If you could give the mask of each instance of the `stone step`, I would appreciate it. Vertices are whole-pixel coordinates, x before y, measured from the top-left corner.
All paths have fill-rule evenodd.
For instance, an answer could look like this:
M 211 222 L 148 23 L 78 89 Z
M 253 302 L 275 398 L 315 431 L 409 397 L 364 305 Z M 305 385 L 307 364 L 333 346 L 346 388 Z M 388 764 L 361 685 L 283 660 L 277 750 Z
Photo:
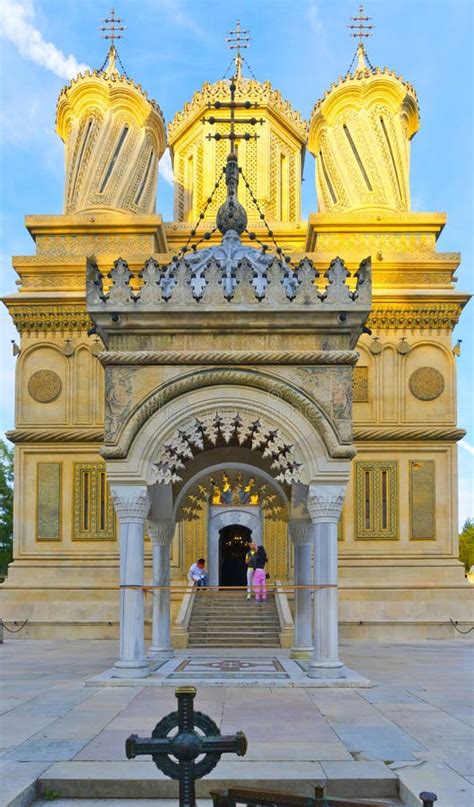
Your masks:
M 361 761 L 322 762 L 302 761 L 264 761 L 251 758 L 251 748 L 247 758 L 223 757 L 214 770 L 204 778 L 196 781 L 196 794 L 198 798 L 209 798 L 211 790 L 238 787 L 280 791 L 297 795 L 310 796 L 314 794 L 314 785 L 319 782 L 325 785 L 329 796 L 369 798 L 396 798 L 398 794 L 398 778 L 384 763 Z M 129 761 L 80 761 L 58 762 L 52 765 L 38 778 L 38 798 L 52 792 L 60 794 L 61 799 L 143 799 L 178 798 L 178 782 L 167 778 L 151 761 L 137 759 Z

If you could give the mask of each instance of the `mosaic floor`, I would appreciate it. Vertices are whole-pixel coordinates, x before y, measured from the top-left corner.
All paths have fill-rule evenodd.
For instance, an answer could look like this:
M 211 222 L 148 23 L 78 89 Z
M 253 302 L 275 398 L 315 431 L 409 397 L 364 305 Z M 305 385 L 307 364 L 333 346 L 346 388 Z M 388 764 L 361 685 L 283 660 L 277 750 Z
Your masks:
M 194 656 L 182 660 L 176 668 L 167 678 L 174 679 L 193 679 L 197 677 L 201 679 L 253 679 L 257 676 L 266 679 L 290 679 L 289 675 L 278 658 L 254 659 L 223 658 L 210 660 L 205 658 L 201 658 Z

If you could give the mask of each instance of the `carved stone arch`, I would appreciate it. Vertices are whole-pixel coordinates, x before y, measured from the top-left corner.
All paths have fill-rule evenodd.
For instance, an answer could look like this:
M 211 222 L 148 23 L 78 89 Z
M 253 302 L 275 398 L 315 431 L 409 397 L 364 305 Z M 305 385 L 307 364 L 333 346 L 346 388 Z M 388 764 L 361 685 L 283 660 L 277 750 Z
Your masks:
M 144 424 L 158 411 L 176 401 L 176 408 L 184 405 L 177 400 L 199 390 L 208 395 L 210 388 L 214 388 L 213 401 L 218 400 L 218 388 L 239 388 L 243 390 L 239 400 L 244 401 L 254 394 L 262 393 L 269 404 L 268 408 L 277 414 L 280 407 L 285 408 L 290 420 L 297 414 L 306 424 L 305 431 L 311 430 L 318 443 L 323 443 L 323 453 L 330 459 L 351 460 L 355 453 L 353 445 L 339 437 L 336 428 L 322 407 L 299 387 L 288 381 L 283 382 L 276 376 L 268 372 L 262 373 L 254 369 L 212 369 L 196 370 L 163 385 L 132 409 L 123 425 L 117 432 L 109 433 L 106 425 L 106 444 L 102 450 L 103 456 L 107 459 L 119 459 L 126 458 L 131 446 Z

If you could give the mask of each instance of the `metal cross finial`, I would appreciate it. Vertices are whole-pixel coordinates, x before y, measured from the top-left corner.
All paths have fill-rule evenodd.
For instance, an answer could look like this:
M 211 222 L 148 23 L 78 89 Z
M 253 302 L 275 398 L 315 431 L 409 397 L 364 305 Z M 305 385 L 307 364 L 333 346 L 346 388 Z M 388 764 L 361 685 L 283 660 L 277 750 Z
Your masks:
M 235 753 L 240 756 L 244 756 L 247 749 L 247 740 L 241 731 L 232 736 L 222 736 L 213 720 L 201 712 L 194 712 L 193 701 L 196 695 L 196 689 L 190 685 L 176 689 L 175 694 L 178 700 L 178 710 L 167 715 L 155 727 L 150 738 L 142 738 L 132 734 L 126 741 L 126 755 L 129 760 L 139 755 L 151 755 L 156 766 L 168 776 L 179 781 L 179 799 L 180 807 L 195 807 L 195 780 L 206 776 L 218 763 L 222 753 Z M 202 754 L 203 758 L 199 762 L 195 761 Z M 198 735 L 196 729 L 203 733 Z
M 359 15 L 350 18 L 353 24 L 346 26 L 353 31 L 350 35 L 351 37 L 359 39 L 359 46 L 363 45 L 363 39 L 372 36 L 371 32 L 375 26 L 366 24 L 373 19 L 368 16 L 364 15 L 364 9 L 363 5 L 359 5 Z
M 249 35 L 250 31 L 241 29 L 240 24 L 240 20 L 236 20 L 235 30 L 229 32 L 230 36 L 225 38 L 228 45 L 229 49 L 237 51 L 235 58 L 236 69 L 235 76 L 237 79 L 241 79 L 242 59 L 240 51 L 249 47 L 248 43 L 252 40 Z
M 126 26 L 123 25 L 123 19 L 115 17 L 115 11 L 112 7 L 109 17 L 102 20 L 105 24 L 98 29 L 104 32 L 101 37 L 112 42 L 112 48 L 115 44 L 115 40 L 122 39 L 122 32 L 126 30 Z

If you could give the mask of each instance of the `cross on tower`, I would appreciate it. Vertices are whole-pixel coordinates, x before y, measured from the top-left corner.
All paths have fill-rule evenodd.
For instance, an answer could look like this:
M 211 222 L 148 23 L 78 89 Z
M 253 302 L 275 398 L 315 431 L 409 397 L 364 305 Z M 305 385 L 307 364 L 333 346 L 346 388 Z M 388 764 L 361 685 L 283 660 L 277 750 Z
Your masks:
M 364 9 L 363 5 L 359 5 L 359 15 L 350 18 L 353 24 L 346 26 L 354 32 L 350 34 L 351 37 L 359 39 L 359 46 L 363 46 L 363 39 L 372 36 L 371 32 L 375 26 L 366 24 L 373 18 L 364 15 Z
M 235 74 L 236 79 L 241 78 L 242 62 L 241 49 L 248 49 L 251 39 L 249 30 L 243 30 L 240 26 L 240 20 L 236 20 L 235 30 L 229 32 L 229 37 L 225 37 L 228 44 L 229 49 L 237 51 L 235 58 L 236 69 Z
M 110 17 L 102 20 L 106 25 L 101 26 L 99 30 L 103 31 L 102 38 L 107 40 L 111 40 L 112 46 L 113 48 L 116 40 L 123 38 L 121 33 L 126 30 L 126 26 L 122 25 L 123 19 L 115 17 L 115 11 L 113 7 L 110 13 Z

